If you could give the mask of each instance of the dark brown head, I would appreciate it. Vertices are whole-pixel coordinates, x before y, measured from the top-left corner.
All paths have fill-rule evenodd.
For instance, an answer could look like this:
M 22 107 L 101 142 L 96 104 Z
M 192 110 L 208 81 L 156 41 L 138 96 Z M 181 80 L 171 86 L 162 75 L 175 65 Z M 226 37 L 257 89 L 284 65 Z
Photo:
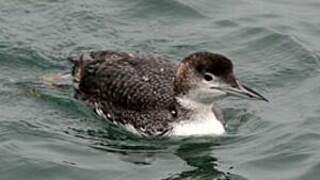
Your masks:
M 177 70 L 176 78 L 174 84 L 174 89 L 177 96 L 186 96 L 191 99 L 197 101 L 205 103 L 212 103 L 213 99 L 217 97 L 227 95 L 231 95 L 244 96 L 257 99 L 266 100 L 266 99 L 256 92 L 240 83 L 234 76 L 233 67 L 231 60 L 226 57 L 222 55 L 208 52 L 197 52 L 190 55 L 183 59 L 179 66 Z

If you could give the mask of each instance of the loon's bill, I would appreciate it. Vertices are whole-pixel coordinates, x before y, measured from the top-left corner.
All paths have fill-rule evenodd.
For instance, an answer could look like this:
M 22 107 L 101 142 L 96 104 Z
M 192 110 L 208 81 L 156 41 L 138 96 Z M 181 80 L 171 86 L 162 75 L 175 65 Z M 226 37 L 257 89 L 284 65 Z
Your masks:
M 245 85 L 242 83 L 238 81 L 236 81 L 236 85 L 234 86 L 229 85 L 227 86 L 218 87 L 214 86 L 210 88 L 214 89 L 218 89 L 225 92 L 229 95 L 231 95 L 241 97 L 247 97 L 252 99 L 261 100 L 268 102 L 270 101 L 261 95 L 261 94 Z

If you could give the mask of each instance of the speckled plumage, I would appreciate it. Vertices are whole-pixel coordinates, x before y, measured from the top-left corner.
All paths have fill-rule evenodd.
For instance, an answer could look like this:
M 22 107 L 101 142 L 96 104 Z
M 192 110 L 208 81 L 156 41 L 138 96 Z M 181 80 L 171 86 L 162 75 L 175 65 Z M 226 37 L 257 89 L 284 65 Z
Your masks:
M 140 133 L 150 135 L 161 135 L 166 133 L 170 133 L 171 128 L 170 123 L 182 120 L 181 118 L 188 119 L 190 112 L 177 103 L 173 86 L 176 73 L 177 65 L 170 61 L 159 57 L 143 56 L 138 56 L 127 53 L 111 51 L 101 51 L 91 53 L 89 57 L 83 56 L 73 60 L 75 65 L 73 71 L 76 86 L 76 92 L 75 97 L 82 100 L 93 109 L 100 111 L 101 116 L 101 110 L 108 120 L 125 125 L 130 124 Z

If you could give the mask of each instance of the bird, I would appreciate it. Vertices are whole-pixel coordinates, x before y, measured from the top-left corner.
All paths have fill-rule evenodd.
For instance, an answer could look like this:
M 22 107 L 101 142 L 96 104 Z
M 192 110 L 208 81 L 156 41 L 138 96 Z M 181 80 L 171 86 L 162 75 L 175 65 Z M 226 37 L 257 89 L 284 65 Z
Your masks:
M 73 65 L 72 70 L 73 86 L 75 91 L 74 97 L 82 102 L 89 108 L 104 119 L 108 121 L 123 127 L 130 131 L 143 136 L 204 136 L 208 135 L 217 136 L 222 135 L 226 132 L 224 119 L 220 108 L 215 104 L 215 100 L 221 97 L 232 96 L 245 97 L 258 100 L 268 101 L 265 97 L 242 83 L 235 77 L 232 60 L 223 55 L 206 51 L 194 52 L 185 57 L 179 62 L 160 56 L 135 54 L 126 52 L 111 50 L 102 50 L 83 53 L 80 56 L 68 58 Z

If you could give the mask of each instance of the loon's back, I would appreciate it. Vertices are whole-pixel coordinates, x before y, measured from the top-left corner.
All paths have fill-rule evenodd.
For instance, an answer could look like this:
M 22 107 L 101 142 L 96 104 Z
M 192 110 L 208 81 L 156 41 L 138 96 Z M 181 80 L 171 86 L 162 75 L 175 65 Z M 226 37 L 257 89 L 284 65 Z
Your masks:
M 178 116 L 186 113 L 184 109 L 177 103 L 174 95 L 173 82 L 175 77 L 177 65 L 165 59 L 158 57 L 139 57 L 127 53 L 111 51 L 98 51 L 90 54 L 90 57 L 86 58 L 82 56 L 78 59 L 74 60 L 73 76 L 76 81 L 76 93 L 75 97 L 84 101 L 87 105 L 96 110 L 98 114 L 116 123 L 132 126 L 141 133 L 152 135 L 158 134 L 160 135 L 170 131 L 170 123 L 176 121 Z

